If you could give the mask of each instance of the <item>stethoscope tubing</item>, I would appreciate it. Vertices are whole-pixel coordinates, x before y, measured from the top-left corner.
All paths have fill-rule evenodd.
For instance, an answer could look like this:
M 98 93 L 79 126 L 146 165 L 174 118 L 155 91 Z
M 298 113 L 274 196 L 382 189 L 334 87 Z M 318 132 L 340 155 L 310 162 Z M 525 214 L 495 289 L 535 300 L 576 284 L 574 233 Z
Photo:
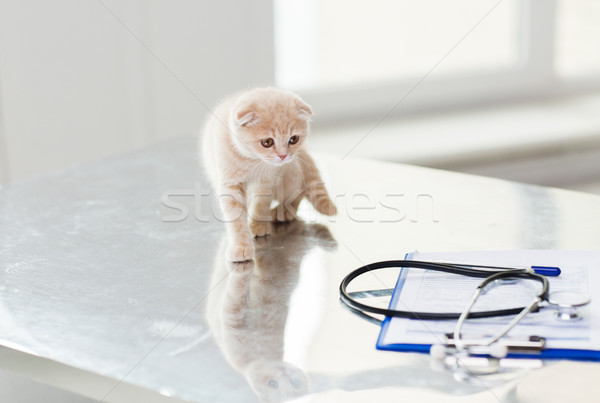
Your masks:
M 466 276 L 486 279 L 478 286 L 481 288 L 498 279 L 512 277 L 536 280 L 542 283 L 542 291 L 539 296 L 544 300 L 548 298 L 548 282 L 546 277 L 520 269 L 490 267 L 496 269 L 504 269 L 495 271 L 477 269 L 463 265 L 407 260 L 390 260 L 377 262 L 365 265 L 349 273 L 342 281 L 339 288 L 341 302 L 353 310 L 365 313 L 365 312 L 392 317 L 406 318 L 422 320 L 454 320 L 459 318 L 462 313 L 420 312 L 386 309 L 364 304 L 351 297 L 347 291 L 348 287 L 353 280 L 366 273 L 387 268 L 412 268 L 437 271 Z M 495 310 L 470 312 L 467 317 L 468 319 L 486 318 L 500 316 L 517 315 L 527 307 L 517 307 Z

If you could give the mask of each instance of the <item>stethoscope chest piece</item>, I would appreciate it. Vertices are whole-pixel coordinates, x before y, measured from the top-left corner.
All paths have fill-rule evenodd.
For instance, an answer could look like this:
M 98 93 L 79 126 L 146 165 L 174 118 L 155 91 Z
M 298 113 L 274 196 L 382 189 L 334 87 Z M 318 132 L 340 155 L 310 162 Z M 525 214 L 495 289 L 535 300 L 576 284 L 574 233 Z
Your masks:
M 582 293 L 565 291 L 551 293 L 548 303 L 556 307 L 555 315 L 557 319 L 567 321 L 579 320 L 583 317 L 580 312 L 579 308 L 588 304 L 591 302 L 590 297 Z

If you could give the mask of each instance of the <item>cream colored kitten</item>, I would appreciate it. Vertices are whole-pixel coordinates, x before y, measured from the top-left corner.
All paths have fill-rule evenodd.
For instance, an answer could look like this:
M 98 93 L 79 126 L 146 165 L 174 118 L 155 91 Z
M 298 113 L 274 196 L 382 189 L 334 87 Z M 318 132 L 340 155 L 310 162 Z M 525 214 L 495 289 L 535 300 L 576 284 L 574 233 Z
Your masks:
M 313 111 L 302 99 L 293 93 L 273 88 L 257 88 L 233 96 L 219 105 L 206 124 L 203 142 L 203 158 L 210 179 L 217 193 L 227 228 L 230 242 L 226 255 L 229 261 L 239 262 L 252 259 L 254 254 L 253 236 L 265 236 L 271 233 L 271 221 L 289 221 L 295 219 L 298 205 L 305 196 L 321 214 L 336 215 L 336 208 L 327 193 L 315 164 L 302 145 L 309 131 L 309 121 Z M 274 199 L 279 204 L 271 211 L 271 204 Z

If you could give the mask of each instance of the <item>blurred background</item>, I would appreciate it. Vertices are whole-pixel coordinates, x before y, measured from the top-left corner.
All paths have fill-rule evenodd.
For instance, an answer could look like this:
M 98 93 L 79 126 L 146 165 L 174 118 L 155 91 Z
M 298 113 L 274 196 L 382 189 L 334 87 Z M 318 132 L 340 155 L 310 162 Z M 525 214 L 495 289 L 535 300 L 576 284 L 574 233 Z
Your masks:
M 0 182 L 4 184 L 76 163 L 93 161 L 179 136 L 196 134 L 215 103 L 232 92 L 258 85 L 275 85 L 298 92 L 316 110 L 310 149 L 338 154 L 342 158 L 366 157 L 493 176 L 520 181 L 600 193 L 600 2 L 589 0 L 371 0 L 276 0 L 272 1 L 224 0 L 160 0 L 28 0 L 18 1 L 0 0 Z

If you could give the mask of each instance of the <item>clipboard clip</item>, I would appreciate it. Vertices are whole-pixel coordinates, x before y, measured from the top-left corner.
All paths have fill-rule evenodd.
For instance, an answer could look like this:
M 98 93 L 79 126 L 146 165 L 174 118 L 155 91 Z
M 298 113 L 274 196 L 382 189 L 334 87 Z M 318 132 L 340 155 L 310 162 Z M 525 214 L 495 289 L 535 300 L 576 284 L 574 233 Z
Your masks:
M 502 358 L 510 353 L 533 354 L 541 354 L 546 345 L 546 338 L 537 336 L 531 336 L 526 340 L 502 339 L 490 346 L 488 340 L 484 339 L 460 339 L 461 345 L 468 348 L 472 355 L 489 355 L 498 358 Z M 453 332 L 445 335 L 445 343 L 441 346 L 447 349 L 456 349 Z

